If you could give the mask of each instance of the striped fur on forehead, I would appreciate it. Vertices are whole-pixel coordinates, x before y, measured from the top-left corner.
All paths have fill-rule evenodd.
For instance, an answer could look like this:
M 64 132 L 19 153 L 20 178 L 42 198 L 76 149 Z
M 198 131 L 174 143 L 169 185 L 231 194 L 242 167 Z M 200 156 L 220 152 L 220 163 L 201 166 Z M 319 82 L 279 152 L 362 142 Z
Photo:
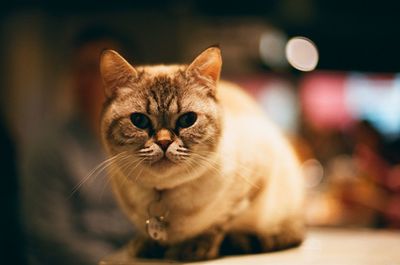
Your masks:
M 162 66 L 153 66 L 138 68 L 140 78 L 137 82 L 136 86 L 142 91 L 142 98 L 145 104 L 147 113 L 156 115 L 171 114 L 178 114 L 185 110 L 181 109 L 185 106 L 197 106 L 198 110 L 200 105 L 204 105 L 203 100 L 209 101 L 210 95 L 215 104 L 216 102 L 215 95 L 204 90 L 215 90 L 215 88 L 210 88 L 210 83 L 200 82 L 197 76 L 188 75 L 186 72 L 187 65 Z
M 157 65 L 155 66 L 144 66 L 136 68 L 138 73 L 137 78 L 129 83 L 127 87 L 131 88 L 131 93 L 119 93 L 118 91 L 111 97 L 107 99 L 104 108 L 105 110 L 113 101 L 123 101 L 127 99 L 131 96 L 135 97 L 137 101 L 144 101 L 146 108 L 145 109 L 148 114 L 154 114 L 162 112 L 169 112 L 180 113 L 182 105 L 182 98 L 186 96 L 186 98 L 195 95 L 200 98 L 213 100 L 217 103 L 215 95 L 215 87 L 209 80 L 199 77 L 196 72 L 188 75 L 186 72 L 187 65 Z
M 104 108 L 105 113 L 112 105 L 111 119 L 129 115 L 133 112 L 138 112 L 147 113 L 153 120 L 155 128 L 169 126 L 173 126 L 174 121 L 181 112 L 194 111 L 203 115 L 210 114 L 214 117 L 218 111 L 218 101 L 204 90 L 207 88 L 205 83 L 199 81 L 196 76 L 188 75 L 186 71 L 187 65 L 170 65 L 168 66 L 160 65 L 158 66 L 143 66 L 137 68 L 137 78 L 127 85 L 116 90 L 112 98 L 109 98 Z M 216 89 L 208 87 L 211 91 Z
M 144 85 L 147 91 L 146 108 L 147 113 L 152 114 L 157 114 L 172 112 L 178 113 L 181 111 L 181 107 L 180 102 L 182 93 L 182 89 L 185 85 L 185 80 L 183 71 L 177 71 L 174 76 L 163 74 L 148 79 Z
M 168 66 L 161 65 L 157 66 L 143 66 L 137 68 L 137 78 L 128 83 L 123 87 L 116 89 L 114 94 L 105 101 L 103 108 L 103 113 L 106 112 L 113 103 L 128 105 L 134 106 L 136 105 L 147 106 L 139 111 L 146 112 L 150 114 L 158 112 L 160 107 L 163 110 L 168 110 L 167 106 L 172 104 L 174 99 L 178 98 L 179 87 L 181 87 L 184 83 L 184 70 L 187 66 L 179 65 L 174 65 Z M 156 108 L 155 111 L 150 111 L 151 99 Z

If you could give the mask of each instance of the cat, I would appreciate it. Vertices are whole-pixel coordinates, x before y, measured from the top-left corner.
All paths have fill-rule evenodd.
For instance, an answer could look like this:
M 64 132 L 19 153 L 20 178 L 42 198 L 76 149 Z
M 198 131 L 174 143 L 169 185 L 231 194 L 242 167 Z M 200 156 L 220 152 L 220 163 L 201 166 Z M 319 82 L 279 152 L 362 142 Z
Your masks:
M 161 65 L 134 67 L 115 51 L 107 50 L 101 54 L 100 69 L 107 99 L 104 105 L 101 120 L 101 133 L 103 145 L 110 156 L 109 172 L 114 192 L 121 207 L 136 227 L 138 235 L 128 246 L 130 255 L 134 257 L 180 260 L 202 260 L 213 259 L 223 255 L 266 252 L 297 246 L 302 242 L 305 232 L 303 216 L 303 179 L 297 158 L 289 143 L 278 129 L 269 121 L 255 101 L 236 85 L 219 79 L 222 65 L 221 51 L 219 47 L 210 47 L 197 56 L 190 65 Z

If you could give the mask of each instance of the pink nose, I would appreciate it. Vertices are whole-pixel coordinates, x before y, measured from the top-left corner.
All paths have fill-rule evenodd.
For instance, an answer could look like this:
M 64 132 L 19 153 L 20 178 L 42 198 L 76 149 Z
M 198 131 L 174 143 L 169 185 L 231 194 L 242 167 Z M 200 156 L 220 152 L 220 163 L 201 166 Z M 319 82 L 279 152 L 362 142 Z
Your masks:
M 172 142 L 172 140 L 160 140 L 156 142 L 165 152 L 169 146 Z
M 168 147 L 172 142 L 172 136 L 170 131 L 166 129 L 163 128 L 157 132 L 155 138 L 155 142 L 165 151 L 166 151 Z

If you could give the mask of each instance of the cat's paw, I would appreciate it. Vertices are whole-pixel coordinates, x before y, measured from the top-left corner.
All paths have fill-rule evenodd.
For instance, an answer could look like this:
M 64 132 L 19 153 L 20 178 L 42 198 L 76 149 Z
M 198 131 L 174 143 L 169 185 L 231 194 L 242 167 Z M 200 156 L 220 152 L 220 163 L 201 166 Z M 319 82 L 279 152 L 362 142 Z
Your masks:
M 229 232 L 225 237 L 221 245 L 220 254 L 222 256 L 231 255 L 252 254 L 282 250 L 300 245 L 304 237 L 305 229 L 303 225 L 294 222 L 289 225 L 282 225 L 281 231 L 276 233 L 258 233 L 260 234 L 243 232 Z
M 298 246 L 303 242 L 305 235 L 305 228 L 302 222 L 292 222 L 284 225 L 279 233 L 263 235 L 259 237 L 260 239 L 263 250 L 265 252 L 280 250 L 286 249 Z
M 172 246 L 165 252 L 165 258 L 170 260 L 189 261 L 197 261 L 214 259 L 219 257 L 219 250 L 220 246 L 223 236 L 222 234 L 216 234 L 204 234 Z
M 237 255 L 252 254 L 262 253 L 263 249 L 261 241 L 258 235 L 250 233 L 244 232 L 229 232 L 224 238 L 221 245 L 220 250 L 220 255 L 223 256 Z

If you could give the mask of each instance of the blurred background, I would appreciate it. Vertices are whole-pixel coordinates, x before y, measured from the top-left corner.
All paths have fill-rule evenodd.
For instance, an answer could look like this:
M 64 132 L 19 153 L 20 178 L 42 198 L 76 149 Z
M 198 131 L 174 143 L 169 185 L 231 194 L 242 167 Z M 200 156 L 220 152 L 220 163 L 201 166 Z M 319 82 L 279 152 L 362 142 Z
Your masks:
M 80 264 L 92 264 L 89 260 L 108 253 L 123 244 L 116 239 L 130 234 L 129 229 L 119 231 L 109 230 L 120 218 L 109 219 L 109 211 L 103 207 L 109 204 L 107 194 L 97 201 L 98 191 L 108 194 L 104 178 L 98 178 L 101 184 L 86 185 L 81 189 L 75 189 L 95 165 L 102 161 L 101 149 L 97 145 L 96 125 L 99 107 L 103 97 L 99 82 L 97 60 L 102 48 L 118 49 L 133 65 L 159 63 L 187 63 L 208 46 L 219 43 L 224 57 L 223 78 L 236 82 L 253 95 L 293 142 L 303 164 L 308 188 L 307 219 L 310 226 L 400 228 L 400 30 L 398 26 L 399 1 L 324 0 L 218 1 L 203 0 L 141 1 L 43 1 L 19 0 L 3 5 L 0 11 L 1 118 L 0 122 L 2 182 L 1 200 L 3 213 L 0 221 L 3 256 L 21 264 L 47 264 L 72 255 L 83 255 Z M 300 71 L 288 62 L 286 43 L 295 36 L 304 36 L 314 43 L 320 56 L 315 71 Z M 90 252 L 82 254 L 79 246 L 69 252 L 47 256 L 42 251 L 55 253 L 77 242 L 97 242 L 103 240 L 107 242 Z M 62 236 L 53 236 L 64 230 L 69 232 Z M 88 234 L 84 239 L 79 236 L 84 233 Z

